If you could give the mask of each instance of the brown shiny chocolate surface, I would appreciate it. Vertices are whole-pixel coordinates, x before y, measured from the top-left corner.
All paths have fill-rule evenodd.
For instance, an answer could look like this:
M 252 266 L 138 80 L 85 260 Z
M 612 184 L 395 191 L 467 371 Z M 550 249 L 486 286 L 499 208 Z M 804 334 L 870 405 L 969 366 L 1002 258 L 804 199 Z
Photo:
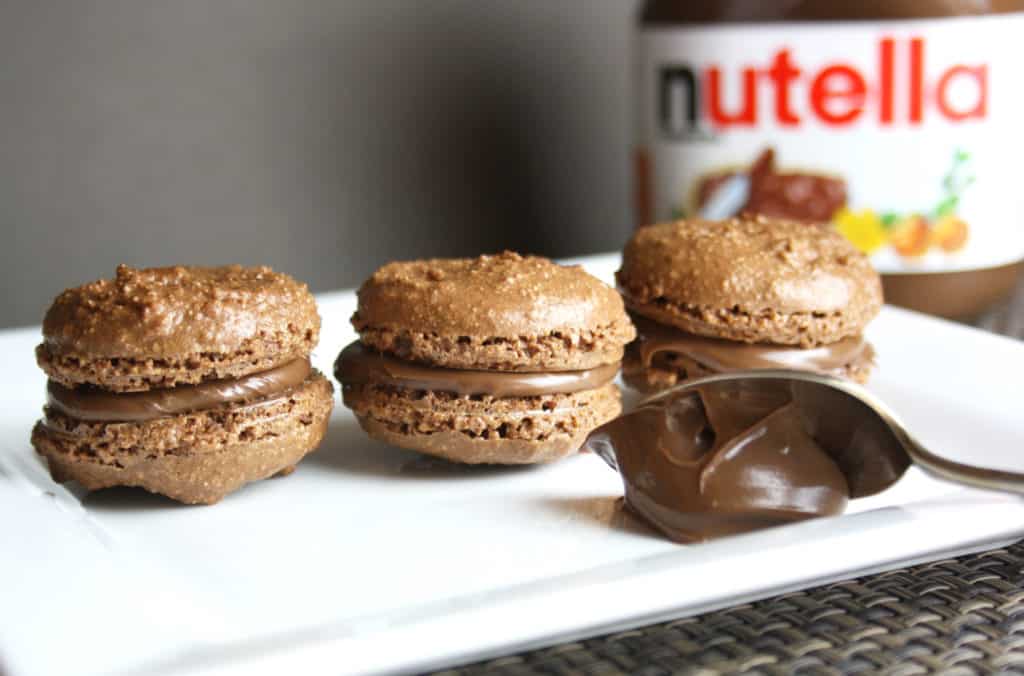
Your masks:
M 139 422 L 194 411 L 212 408 L 224 404 L 274 396 L 299 385 L 310 375 L 311 367 L 308 358 L 294 360 L 274 369 L 239 378 L 204 382 L 196 385 L 188 385 L 138 392 L 116 393 L 89 387 L 71 389 L 51 380 L 47 387 L 47 406 L 78 420 L 108 422 Z
M 820 516 L 842 514 L 849 499 L 874 494 L 893 484 L 911 464 L 907 454 L 884 422 L 862 402 L 827 386 L 781 379 L 745 379 L 685 387 L 647 401 L 637 409 L 594 430 L 584 445 L 621 472 L 627 506 L 666 535 L 677 542 L 694 542 Z
M 414 390 L 453 392 L 460 395 L 490 395 L 496 397 L 529 397 L 578 392 L 598 388 L 612 381 L 620 368 L 618 363 L 577 371 L 535 373 L 531 372 L 479 371 L 433 367 L 399 359 L 371 350 L 357 341 L 344 348 L 335 363 L 335 375 L 342 384 L 366 384 L 385 385 Z
M 648 0 L 641 5 L 640 19 L 645 24 L 657 25 L 672 24 L 709 24 L 751 22 L 802 21 L 891 20 L 998 14 L 1007 12 L 1024 11 L 1024 3 L 1020 0 L 859 0 L 855 1 L 823 0 L 716 0 L 705 2 L 690 0 Z
M 1024 261 L 997 267 L 949 272 L 883 274 L 881 277 L 886 303 L 948 318 L 966 320 L 975 318 L 987 308 L 1010 295 L 1024 272 Z
M 873 349 L 860 335 L 812 348 L 765 344 L 752 344 L 695 335 L 639 317 L 633 317 L 638 331 L 637 347 L 644 367 L 649 368 L 659 353 L 671 353 L 684 356 L 708 371 L 723 372 L 754 369 L 787 368 L 801 369 L 827 373 L 839 372 L 849 365 L 872 359 Z

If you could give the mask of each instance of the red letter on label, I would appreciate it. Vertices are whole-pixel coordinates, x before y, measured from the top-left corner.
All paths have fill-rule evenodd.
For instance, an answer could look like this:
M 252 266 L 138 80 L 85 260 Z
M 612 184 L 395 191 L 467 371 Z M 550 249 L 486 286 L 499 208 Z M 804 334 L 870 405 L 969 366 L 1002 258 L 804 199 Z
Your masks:
M 983 65 L 972 67 L 961 65 L 956 65 L 947 70 L 940 79 L 937 86 L 937 101 L 939 110 L 948 120 L 959 121 L 972 118 L 983 119 L 987 112 L 987 67 Z M 973 78 L 977 94 L 973 107 L 954 108 L 948 98 L 948 92 L 950 84 L 958 75 Z
M 887 125 L 893 123 L 894 99 L 894 40 L 890 38 L 883 38 L 879 44 L 879 119 L 881 123 Z
M 708 93 L 708 114 L 714 125 L 719 126 L 740 125 L 751 126 L 755 124 L 757 116 L 756 85 L 756 71 L 752 68 L 744 68 L 742 73 L 743 77 L 743 102 L 740 111 L 735 113 L 726 113 L 723 108 L 722 101 L 721 69 L 715 66 L 709 67 L 706 74 Z
M 909 56 L 910 60 L 910 67 L 909 120 L 911 124 L 920 123 L 923 118 L 924 88 L 924 40 L 920 38 L 913 38 L 910 42 Z
M 801 71 L 790 62 L 790 51 L 782 48 L 776 55 L 771 67 L 767 72 L 769 78 L 773 81 L 775 90 L 775 105 L 776 117 L 780 125 L 791 126 L 799 124 L 800 118 L 791 110 L 789 95 L 789 84 L 799 76 Z
M 824 69 L 815 77 L 810 90 L 810 104 L 817 116 L 826 124 L 838 126 L 850 123 L 863 113 L 867 89 L 863 76 L 850 65 L 833 65 Z

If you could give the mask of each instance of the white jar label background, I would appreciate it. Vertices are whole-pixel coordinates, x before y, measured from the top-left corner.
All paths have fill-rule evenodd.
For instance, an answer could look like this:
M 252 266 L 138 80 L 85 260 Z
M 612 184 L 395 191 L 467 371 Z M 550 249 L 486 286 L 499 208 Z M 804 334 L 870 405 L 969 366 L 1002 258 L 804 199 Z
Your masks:
M 687 216 L 723 218 L 746 210 L 809 221 L 830 221 L 871 258 L 881 272 L 950 271 L 992 267 L 1024 259 L 1024 130 L 1024 15 L 881 22 L 746 24 L 641 29 L 636 47 L 636 200 L 640 224 Z

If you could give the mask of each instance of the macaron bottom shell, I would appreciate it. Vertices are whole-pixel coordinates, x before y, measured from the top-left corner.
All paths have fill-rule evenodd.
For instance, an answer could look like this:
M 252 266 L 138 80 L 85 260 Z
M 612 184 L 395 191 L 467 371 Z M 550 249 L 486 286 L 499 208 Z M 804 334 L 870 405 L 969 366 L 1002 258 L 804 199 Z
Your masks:
M 392 445 L 465 464 L 527 464 L 551 462 L 576 452 L 590 430 L 617 416 L 621 411 L 621 395 L 617 386 L 610 383 L 597 388 L 569 394 L 555 394 L 536 397 L 515 397 L 497 398 L 486 395 L 471 396 L 366 384 L 343 386 L 343 402 L 353 410 L 361 426 L 371 437 Z
M 304 383 L 285 395 L 260 402 L 237 403 L 205 411 L 200 411 L 143 422 L 84 423 L 47 409 L 46 418 L 33 428 L 32 444 L 47 459 L 52 477 L 59 482 L 74 481 L 90 491 L 117 486 L 136 486 L 187 504 L 212 504 L 250 482 L 288 473 L 305 455 L 315 449 L 324 437 L 333 403 L 333 387 L 323 375 L 314 371 Z

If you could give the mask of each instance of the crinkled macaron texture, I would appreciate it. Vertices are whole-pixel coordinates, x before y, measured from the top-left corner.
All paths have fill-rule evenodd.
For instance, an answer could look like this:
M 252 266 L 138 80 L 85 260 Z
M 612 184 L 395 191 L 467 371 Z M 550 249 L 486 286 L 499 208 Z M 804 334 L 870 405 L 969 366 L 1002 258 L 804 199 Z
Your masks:
M 43 326 L 44 342 L 36 348 L 37 362 L 52 380 L 68 388 L 100 389 L 117 394 L 187 387 L 206 381 L 231 379 L 262 372 L 308 356 L 318 340 L 320 320 L 314 299 L 305 285 L 265 267 L 172 267 L 139 270 L 120 265 L 113 279 L 101 280 L 62 292 L 47 313 Z M 114 486 L 137 486 L 189 504 L 211 504 L 248 482 L 286 472 L 322 441 L 333 404 L 333 386 L 315 369 L 300 384 L 275 393 L 135 422 L 78 420 L 49 405 L 32 433 L 32 445 L 45 457 L 56 481 L 75 480 L 89 491 Z
M 385 264 L 358 291 L 358 309 L 351 319 L 365 346 L 404 360 L 438 368 L 500 372 L 562 372 L 589 369 L 620 362 L 626 344 L 637 335 L 618 293 L 578 267 L 559 266 L 547 259 L 507 253 L 470 259 L 439 259 Z M 375 381 L 342 383 L 343 399 L 368 435 L 391 444 L 457 462 L 473 464 L 521 464 L 549 462 L 576 452 L 589 431 L 616 416 L 622 410 L 618 387 L 610 382 L 580 392 L 508 397 L 406 388 Z
M 635 331 L 625 311 L 621 297 L 612 289 L 576 266 L 560 266 L 546 259 L 506 253 L 469 259 L 440 259 L 390 263 L 377 270 L 358 290 L 358 309 L 351 319 L 364 344 L 400 358 L 451 368 L 520 371 L 577 370 L 620 361 L 624 345 L 635 337 Z
M 50 378 L 70 387 L 88 383 L 113 391 L 139 391 L 200 382 L 207 379 L 237 377 L 266 370 L 309 354 L 319 338 L 320 319 L 313 298 L 306 285 L 266 267 L 177 267 L 138 269 L 120 265 L 114 278 L 100 280 L 60 293 L 47 313 L 43 325 L 44 342 L 37 349 L 37 362 Z
M 858 335 L 882 307 L 881 279 L 866 257 L 832 227 L 759 217 L 743 217 L 725 221 L 683 220 L 639 228 L 624 249 L 622 265 L 615 278 L 628 307 L 637 314 L 691 333 L 753 343 L 759 342 L 810 347 Z

